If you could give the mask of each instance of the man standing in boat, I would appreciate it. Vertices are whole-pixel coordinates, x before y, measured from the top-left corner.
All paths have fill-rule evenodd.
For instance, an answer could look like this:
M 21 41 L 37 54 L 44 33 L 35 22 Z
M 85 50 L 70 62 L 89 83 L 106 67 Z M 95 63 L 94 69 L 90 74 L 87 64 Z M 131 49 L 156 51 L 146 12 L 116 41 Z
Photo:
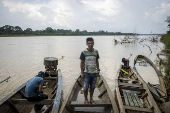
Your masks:
M 85 97 L 84 103 L 87 104 L 92 103 L 90 104 L 95 104 L 94 100 L 93 99 L 93 95 L 95 87 L 96 82 L 97 80 L 97 76 L 99 76 L 99 70 L 100 72 L 99 65 L 99 60 L 98 62 L 99 57 L 98 50 L 97 50 L 93 48 L 94 44 L 94 41 L 92 37 L 88 37 L 86 40 L 86 44 L 88 47 L 88 48 L 82 51 L 80 57 L 80 65 L 81 73 L 81 77 L 84 78 L 84 87 L 83 85 L 84 92 L 84 99 Z M 89 102 L 87 96 L 88 94 L 88 89 L 90 85 L 90 100 Z
M 48 99 L 48 95 L 44 94 L 43 93 L 42 89 L 43 85 L 43 78 L 42 78 L 45 74 L 45 73 L 41 71 L 37 74 L 39 75 L 37 75 L 29 81 L 28 82 L 25 89 L 25 95 L 28 101 L 40 101 L 44 99 Z M 42 111 L 45 109 L 40 109 L 45 105 L 37 105 L 37 103 L 34 107 L 34 108 L 36 112 L 38 111 Z

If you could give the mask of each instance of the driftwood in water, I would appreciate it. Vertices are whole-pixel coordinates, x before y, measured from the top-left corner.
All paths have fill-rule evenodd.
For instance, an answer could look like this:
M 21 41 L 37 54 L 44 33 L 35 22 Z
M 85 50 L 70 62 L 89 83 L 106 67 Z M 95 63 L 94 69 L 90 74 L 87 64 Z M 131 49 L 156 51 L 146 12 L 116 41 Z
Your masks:
M 170 49 L 164 49 L 166 50 L 162 50 L 162 52 L 168 52 L 166 53 L 170 52 Z
M 140 43 L 146 40 L 144 39 L 142 39 L 138 42 Z
M 9 77 L 5 79 L 0 82 L 1 83 L 5 81 L 9 82 L 8 81 L 8 80 L 10 77 L 9 75 Z
M 124 35 L 126 36 L 122 39 L 119 37 L 121 41 L 119 41 L 115 39 L 114 38 L 115 43 L 122 43 L 120 44 L 125 43 L 133 43 L 137 40 L 139 39 L 129 35 Z
M 149 48 L 152 54 L 152 51 L 150 47 L 151 46 L 146 45 L 145 43 L 143 46 L 144 48 L 145 44 L 148 48 L 149 46 Z
M 158 37 L 160 36 L 156 35 L 158 36 L 151 36 L 153 37 L 150 36 L 148 37 L 149 41 L 154 42 L 158 42 Z
M 168 63 L 169 65 L 170 54 L 157 54 L 158 59 L 160 60 L 159 64 L 160 72 L 161 70 L 161 65 L 163 60 L 159 57 L 160 55 L 165 56 L 169 56 Z
M 157 46 L 158 47 L 162 50 L 162 48 L 157 45 L 153 43 L 153 45 Z

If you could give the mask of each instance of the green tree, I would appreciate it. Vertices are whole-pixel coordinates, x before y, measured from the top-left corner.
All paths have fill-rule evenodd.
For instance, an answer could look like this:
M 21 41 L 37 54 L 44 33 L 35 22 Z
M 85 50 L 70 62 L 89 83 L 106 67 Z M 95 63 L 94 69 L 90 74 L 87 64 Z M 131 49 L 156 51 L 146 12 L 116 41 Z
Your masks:
M 166 33 L 170 34 L 170 16 L 167 16 L 167 19 L 164 21 L 168 23 L 169 31 Z
M 22 34 L 23 30 L 22 31 L 21 27 L 17 26 L 14 27 L 15 34 Z
M 76 35 L 80 35 L 80 30 L 78 29 L 76 29 L 75 33 Z
M 32 34 L 33 32 L 34 31 L 30 28 L 26 28 L 28 29 L 24 30 L 24 33 L 27 34 Z
M 47 27 L 45 30 L 47 34 L 52 34 L 53 33 L 53 29 L 51 27 Z
M 12 34 L 14 30 L 14 27 L 9 25 L 6 25 L 2 27 L 4 35 L 5 34 Z

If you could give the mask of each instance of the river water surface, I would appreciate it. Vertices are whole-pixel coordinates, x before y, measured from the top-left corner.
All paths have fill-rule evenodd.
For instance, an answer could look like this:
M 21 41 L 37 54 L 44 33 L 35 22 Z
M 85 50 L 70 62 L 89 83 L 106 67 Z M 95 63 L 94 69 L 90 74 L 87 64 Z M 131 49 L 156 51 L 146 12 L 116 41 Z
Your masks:
M 81 51 L 87 48 L 86 43 L 86 38 L 89 36 L 38 36 L 36 37 L 0 37 L 0 82 L 9 76 L 11 77 L 8 82 L 4 82 L 0 84 L 0 99 L 1 99 L 17 88 L 24 83 L 33 77 L 40 71 L 44 71 L 43 59 L 46 57 L 54 57 L 61 58 L 61 56 L 66 56 L 58 62 L 58 69 L 61 69 L 62 74 L 63 78 L 63 85 L 64 99 L 67 94 L 80 71 L 80 61 L 79 59 Z M 128 59 L 131 53 L 132 55 L 130 58 L 130 65 L 133 66 L 134 58 L 139 54 L 144 55 L 151 59 L 154 62 L 156 58 L 156 54 L 162 50 L 157 46 L 163 47 L 163 43 L 159 42 L 154 45 L 148 41 L 140 43 L 136 42 L 136 43 L 119 44 L 121 43 L 115 44 L 113 40 L 115 36 L 93 36 L 94 40 L 94 48 L 98 50 L 100 58 L 99 61 L 100 65 L 100 69 L 109 86 L 114 96 L 115 77 L 119 68 L 121 63 L 121 59 L 124 57 Z M 142 67 L 137 65 L 137 69 L 146 82 L 149 82 L 154 84 L 158 83 L 158 79 L 154 70 L 150 67 Z M 143 46 L 145 44 L 151 46 L 152 54 L 147 46 Z M 116 36 L 117 39 L 123 38 L 125 36 Z M 139 36 L 139 38 L 144 38 L 147 36 Z

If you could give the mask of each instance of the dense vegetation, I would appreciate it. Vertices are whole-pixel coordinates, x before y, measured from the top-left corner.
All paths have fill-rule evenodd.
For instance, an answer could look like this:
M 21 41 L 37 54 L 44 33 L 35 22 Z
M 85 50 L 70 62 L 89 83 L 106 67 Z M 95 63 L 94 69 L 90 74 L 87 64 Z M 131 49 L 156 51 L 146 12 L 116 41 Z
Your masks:
M 167 20 L 164 21 L 168 23 L 169 31 L 167 31 L 167 34 L 162 36 L 162 41 L 165 45 L 165 50 L 167 50 L 166 53 L 168 55 L 167 60 L 167 65 L 165 69 L 165 74 L 164 79 L 167 90 L 167 91 L 170 95 L 170 54 L 169 56 L 170 52 L 170 15 L 169 17 L 168 15 Z
M 70 30 L 59 29 L 55 30 L 57 29 L 53 29 L 50 27 L 48 27 L 44 30 L 45 29 L 41 30 L 36 30 L 34 31 L 30 28 L 25 29 L 27 30 L 22 30 L 22 28 L 18 26 L 14 26 L 6 25 L 2 27 L 0 27 L 0 36 L 20 36 L 20 35 L 22 36 L 37 35 L 41 36 L 46 35 L 52 36 L 55 35 L 53 36 L 61 35 L 59 36 L 63 35 L 67 35 L 65 36 L 70 35 L 125 35 L 129 34 L 129 35 L 133 33 L 129 33 L 113 32 L 109 32 L 101 30 L 99 31 L 89 32 L 86 30 L 81 31 L 78 29 L 77 29 L 74 31 L 73 32 L 70 28 Z

